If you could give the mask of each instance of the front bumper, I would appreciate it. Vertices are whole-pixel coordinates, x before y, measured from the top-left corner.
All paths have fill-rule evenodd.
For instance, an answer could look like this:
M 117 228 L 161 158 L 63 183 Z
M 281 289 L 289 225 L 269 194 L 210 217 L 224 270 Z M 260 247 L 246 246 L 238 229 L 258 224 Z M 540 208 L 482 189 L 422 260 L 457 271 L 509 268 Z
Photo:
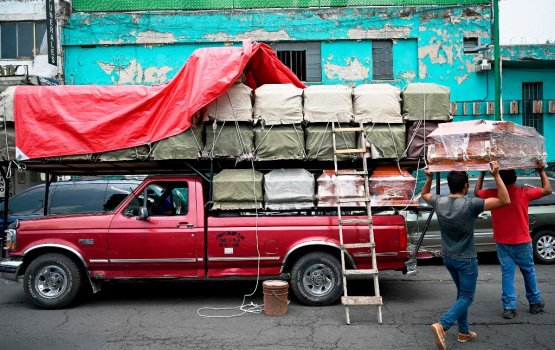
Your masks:
M 19 275 L 19 271 L 23 263 L 23 259 L 20 257 L 11 257 L 4 260 L 0 261 L 0 277 L 6 279 L 10 280 L 17 281 Z

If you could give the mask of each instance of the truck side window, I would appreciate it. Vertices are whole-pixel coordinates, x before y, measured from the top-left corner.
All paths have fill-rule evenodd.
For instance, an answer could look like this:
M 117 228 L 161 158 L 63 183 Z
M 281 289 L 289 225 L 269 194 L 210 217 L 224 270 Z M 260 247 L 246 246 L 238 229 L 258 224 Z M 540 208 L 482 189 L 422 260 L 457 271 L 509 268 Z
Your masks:
M 186 182 L 158 182 L 149 184 L 147 188 L 147 203 L 146 205 L 150 216 L 162 216 L 185 215 L 188 211 L 188 190 Z M 129 216 L 137 216 L 141 207 L 143 206 L 143 190 L 130 203 L 124 212 L 124 215 Z

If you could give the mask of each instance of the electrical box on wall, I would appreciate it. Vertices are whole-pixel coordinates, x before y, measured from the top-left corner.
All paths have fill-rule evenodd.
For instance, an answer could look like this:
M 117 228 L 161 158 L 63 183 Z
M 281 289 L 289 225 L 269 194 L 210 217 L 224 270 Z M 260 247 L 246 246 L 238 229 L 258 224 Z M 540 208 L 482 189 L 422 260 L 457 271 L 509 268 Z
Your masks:
M 456 102 L 452 102 L 451 104 L 450 102 L 450 114 L 453 115 L 457 115 L 458 111 L 458 104 Z
M 495 109 L 495 105 L 494 102 L 487 102 L 487 114 L 490 115 L 494 114 Z
M 510 101 L 510 107 L 509 114 L 519 114 L 519 101 Z
M 474 115 L 478 115 L 481 114 L 481 103 L 479 102 L 474 102 L 473 105 L 473 113 Z
M 543 101 L 539 100 L 540 101 L 536 100 L 537 101 L 533 101 L 532 105 L 532 109 L 533 113 L 535 113 L 539 114 L 543 113 Z

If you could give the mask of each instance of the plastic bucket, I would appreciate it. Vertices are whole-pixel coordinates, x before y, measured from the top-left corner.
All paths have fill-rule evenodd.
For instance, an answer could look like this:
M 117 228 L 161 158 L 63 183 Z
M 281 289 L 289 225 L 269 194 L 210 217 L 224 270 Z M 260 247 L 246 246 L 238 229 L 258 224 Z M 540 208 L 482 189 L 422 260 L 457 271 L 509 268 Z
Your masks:
M 288 292 L 289 286 L 287 281 L 275 280 L 269 280 L 263 282 L 264 306 L 264 313 L 268 316 L 282 316 L 286 314 L 288 310 Z

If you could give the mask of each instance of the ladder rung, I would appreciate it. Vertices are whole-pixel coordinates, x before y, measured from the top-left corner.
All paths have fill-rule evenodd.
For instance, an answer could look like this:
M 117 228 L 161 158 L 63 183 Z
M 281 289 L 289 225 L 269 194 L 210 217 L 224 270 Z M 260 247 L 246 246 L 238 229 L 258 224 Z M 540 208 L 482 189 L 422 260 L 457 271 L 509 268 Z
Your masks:
M 377 274 L 379 273 L 378 269 L 359 269 L 355 270 L 347 270 L 343 271 L 344 275 L 347 276 L 351 276 L 370 275 Z
M 333 128 L 334 132 L 360 132 L 364 131 L 364 128 L 360 127 L 341 127 L 339 128 Z
M 371 248 L 376 246 L 375 245 L 371 243 L 367 242 L 365 243 L 357 243 L 347 244 L 343 244 L 342 247 L 346 249 L 367 248 Z
M 368 218 L 369 219 L 343 219 L 339 221 L 342 224 L 359 223 L 369 224 L 372 223 L 372 219 Z
M 336 149 L 335 152 L 337 154 L 343 154 L 358 153 L 362 153 L 362 154 L 367 152 L 368 151 L 364 148 L 359 148 L 361 149 Z
M 372 297 L 364 296 L 343 296 L 341 299 L 342 304 L 345 305 L 383 305 L 382 297 L 380 296 L 370 296 Z
M 336 175 L 340 176 L 343 175 L 366 175 L 369 173 L 365 171 L 356 171 L 352 170 L 354 171 L 342 171 L 336 172 Z
M 366 197 L 346 197 L 340 196 L 342 197 L 336 197 L 338 202 L 342 203 L 359 202 L 369 202 L 370 200 L 370 198 Z

